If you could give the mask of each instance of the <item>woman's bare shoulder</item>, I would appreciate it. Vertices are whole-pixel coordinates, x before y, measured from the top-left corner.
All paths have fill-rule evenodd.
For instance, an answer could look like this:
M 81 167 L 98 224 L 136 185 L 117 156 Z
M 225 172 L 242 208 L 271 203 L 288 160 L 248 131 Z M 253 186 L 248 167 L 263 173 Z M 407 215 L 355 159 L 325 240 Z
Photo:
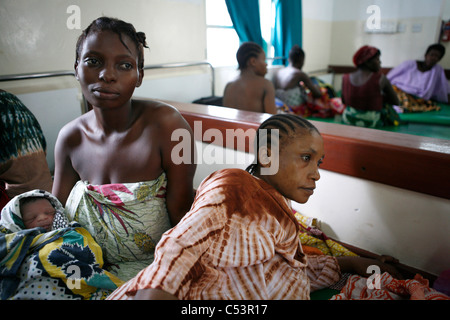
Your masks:
M 133 100 L 133 102 L 141 108 L 142 108 L 142 111 L 145 116 L 151 115 L 152 116 L 162 116 L 175 114 L 179 114 L 179 112 L 175 107 L 168 103 L 163 101 L 155 100 L 137 99 L 139 100 Z
M 92 110 L 72 120 L 63 126 L 60 131 L 59 136 L 68 138 L 78 134 L 82 131 L 83 131 L 87 124 L 94 116 L 94 112 Z
M 166 102 L 155 100 L 148 100 L 142 99 L 140 100 L 134 100 L 132 101 L 141 107 L 142 111 L 142 117 L 147 118 L 148 123 L 156 123 L 160 126 L 179 126 L 180 123 L 185 121 L 180 112 L 175 107 L 170 104 Z

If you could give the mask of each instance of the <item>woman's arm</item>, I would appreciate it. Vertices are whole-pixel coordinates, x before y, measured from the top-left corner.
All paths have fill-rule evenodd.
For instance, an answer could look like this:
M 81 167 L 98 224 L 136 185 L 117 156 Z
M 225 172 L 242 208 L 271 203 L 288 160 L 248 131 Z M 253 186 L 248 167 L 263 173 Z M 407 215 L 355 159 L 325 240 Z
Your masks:
M 168 180 L 166 198 L 166 204 L 172 226 L 176 225 L 190 209 L 194 198 L 193 180 L 196 169 L 196 165 L 194 158 L 196 152 L 194 135 L 189 125 L 181 115 L 175 108 L 166 108 L 161 117 L 160 123 L 161 135 L 160 146 L 162 161 L 162 167 L 166 174 Z M 181 137 L 177 135 L 172 136 L 176 129 L 178 133 L 182 133 Z
M 264 102 L 263 100 L 264 106 L 264 111 L 265 113 L 276 114 L 277 110 L 275 102 L 275 91 L 274 86 L 272 82 L 264 78 L 265 82 L 265 89 Z
M 397 95 L 392 86 L 390 82 L 385 75 L 382 75 L 380 79 L 380 87 L 381 87 L 384 94 L 384 102 L 389 104 L 396 105 L 400 105 L 400 102 Z
M 314 98 L 319 98 L 323 95 L 322 94 L 319 87 L 315 84 L 312 81 L 309 76 L 305 73 L 301 71 L 300 72 L 300 78 L 299 76 L 300 81 L 298 82 L 302 81 L 306 87 L 310 90 Z
M 401 273 L 396 269 L 394 265 L 387 263 L 388 262 L 396 263 L 398 261 L 390 257 L 389 258 L 385 256 L 383 261 L 378 260 L 369 258 L 345 256 L 341 257 L 336 257 L 337 260 L 342 273 L 351 273 L 360 275 L 366 277 L 373 275 L 367 271 L 370 266 L 379 266 L 381 273 L 387 272 L 393 277 L 398 279 L 402 279 Z
M 70 140 L 72 139 L 69 131 L 69 127 L 65 126 L 59 133 L 55 145 L 55 161 L 54 180 L 52 190 L 52 194 L 65 206 L 68 197 L 73 187 L 80 178 L 77 172 L 74 170 L 70 156 L 71 145 Z

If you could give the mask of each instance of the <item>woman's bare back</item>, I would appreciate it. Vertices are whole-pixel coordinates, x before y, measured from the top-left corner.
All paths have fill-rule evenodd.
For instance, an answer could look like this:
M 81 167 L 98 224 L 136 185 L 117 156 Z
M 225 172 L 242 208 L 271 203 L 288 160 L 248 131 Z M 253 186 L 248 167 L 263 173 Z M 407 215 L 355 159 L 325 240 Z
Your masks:
M 263 77 L 253 76 L 255 77 L 241 77 L 227 84 L 224 93 L 223 106 L 249 111 L 265 113 L 276 113 L 275 102 L 275 95 L 273 86 L 271 82 Z

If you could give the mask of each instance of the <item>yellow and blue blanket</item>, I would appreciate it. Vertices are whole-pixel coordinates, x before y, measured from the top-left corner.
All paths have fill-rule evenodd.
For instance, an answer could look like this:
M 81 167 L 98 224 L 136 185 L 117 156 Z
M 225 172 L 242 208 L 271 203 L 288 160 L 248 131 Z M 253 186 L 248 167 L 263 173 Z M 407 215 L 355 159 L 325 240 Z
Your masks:
M 121 280 L 104 269 L 102 250 L 86 229 L 76 223 L 72 223 L 62 228 L 55 228 L 49 232 L 42 228 L 23 229 L 16 198 L 12 199 L 2 211 L 2 218 L 0 222 L 0 299 L 20 299 L 58 300 L 75 299 L 100 300 L 106 298 L 111 292 L 122 284 Z M 13 220 L 15 228 L 10 224 Z M 35 194 L 44 194 L 40 191 Z M 44 193 L 48 196 L 54 197 L 49 194 Z

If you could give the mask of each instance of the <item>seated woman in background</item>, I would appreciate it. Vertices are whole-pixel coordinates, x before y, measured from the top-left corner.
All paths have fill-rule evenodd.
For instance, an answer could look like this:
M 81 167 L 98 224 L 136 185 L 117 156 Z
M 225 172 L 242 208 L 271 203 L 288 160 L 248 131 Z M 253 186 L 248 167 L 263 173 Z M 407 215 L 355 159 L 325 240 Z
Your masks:
M 448 82 L 443 68 L 437 63 L 442 59 L 445 54 L 445 47 L 440 44 L 433 44 L 428 47 L 423 61 L 409 60 L 392 69 L 387 75 L 394 88 L 397 93 L 402 105 L 400 106 L 404 112 L 418 112 L 439 110 L 440 108 L 434 101 L 448 103 L 449 87 Z
M 310 78 L 302 69 L 305 59 L 305 53 L 298 45 L 294 45 L 290 50 L 288 59 L 289 63 L 286 67 L 276 72 L 273 80 L 275 88 L 275 92 L 276 98 L 280 99 L 283 103 L 287 105 L 289 112 L 304 116 L 309 116 L 330 117 L 337 113 L 342 113 L 343 107 L 339 98 L 335 98 L 334 91 L 330 94 L 329 90 L 324 86 L 319 86 L 320 82 L 316 79 Z
M 239 48 L 236 55 L 240 72 L 237 78 L 227 84 L 224 90 L 223 106 L 233 108 L 249 111 L 265 113 L 276 114 L 277 110 L 275 104 L 275 90 L 271 81 L 265 78 L 267 71 L 266 55 L 261 46 L 252 42 L 245 42 Z
M 133 25 L 117 19 L 101 17 L 91 23 L 78 39 L 76 51 L 75 72 L 84 96 L 93 109 L 64 126 L 58 136 L 55 148 L 55 174 L 53 193 L 62 203 L 70 220 L 75 220 L 88 230 L 103 249 L 106 262 L 111 265 L 111 272 L 126 281 L 153 261 L 154 248 L 164 232 L 177 224 L 191 206 L 194 197 L 193 178 L 196 168 L 193 151 L 189 164 L 172 157 L 172 149 L 180 142 L 171 140 L 173 131 L 179 128 L 192 137 L 192 131 L 189 125 L 174 107 L 157 101 L 131 100 L 135 87 L 140 86 L 143 78 L 145 35 L 136 31 Z M 194 139 L 190 138 L 190 150 L 195 150 Z
M 374 47 L 366 45 L 360 48 L 353 56 L 353 61 L 357 69 L 354 73 L 343 75 L 342 88 L 342 101 L 346 107 L 343 113 L 342 119 L 344 123 L 354 125 L 366 127 L 379 127 L 389 125 L 397 124 L 399 120 L 398 115 L 393 108 L 387 105 L 399 105 L 399 101 L 397 96 L 389 81 L 381 71 L 380 50 Z
M 42 189 L 50 192 L 52 188 L 52 179 L 46 158 L 46 141 L 40 125 L 36 118 L 28 108 L 14 95 L 0 89 L 0 157 L 0 187 L 2 192 L 0 206 L 0 210 L 10 199 L 19 194 L 35 189 Z

